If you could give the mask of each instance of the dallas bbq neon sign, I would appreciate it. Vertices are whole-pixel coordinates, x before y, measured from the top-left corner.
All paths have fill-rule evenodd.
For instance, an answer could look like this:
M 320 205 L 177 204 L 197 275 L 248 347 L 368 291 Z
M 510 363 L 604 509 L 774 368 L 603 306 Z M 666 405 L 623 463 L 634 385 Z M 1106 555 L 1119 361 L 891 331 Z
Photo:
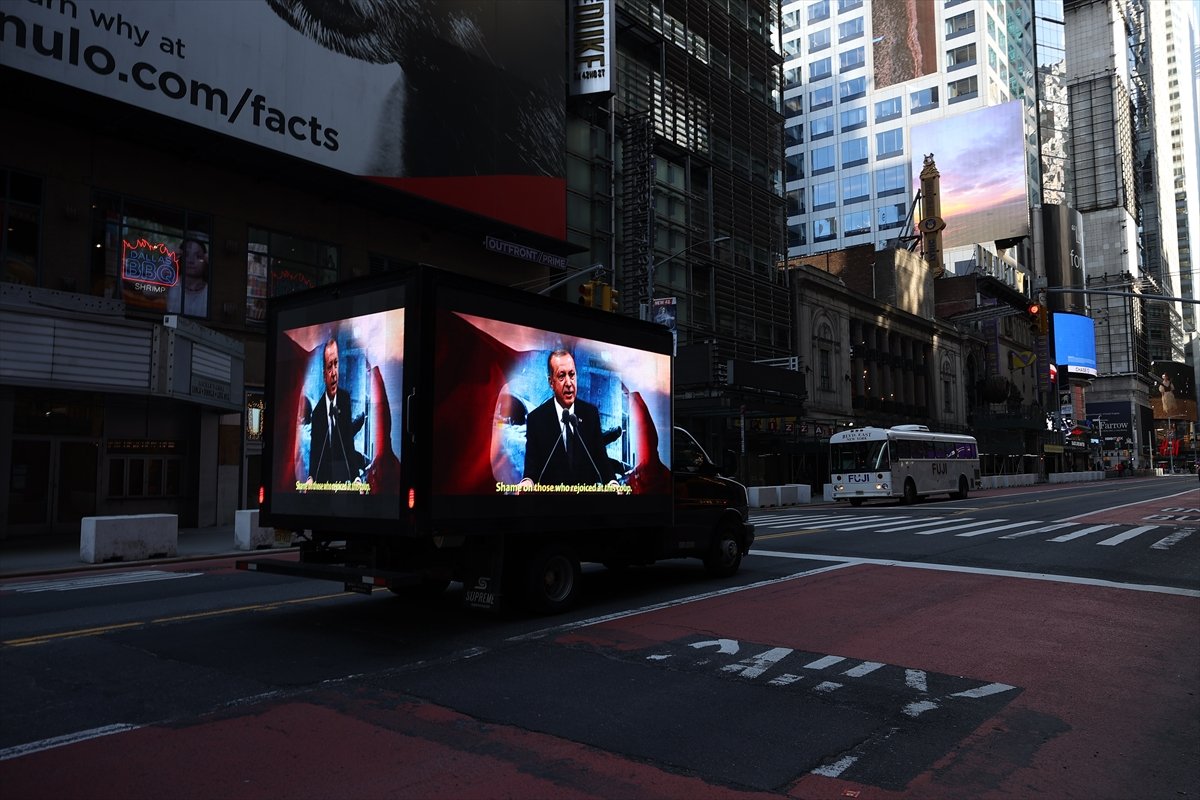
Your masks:
M 165 243 L 152 243 L 145 239 L 138 239 L 133 243 L 122 239 L 122 276 L 124 280 L 167 287 L 173 286 L 177 283 L 179 271 L 179 261 L 178 254 L 170 249 Z

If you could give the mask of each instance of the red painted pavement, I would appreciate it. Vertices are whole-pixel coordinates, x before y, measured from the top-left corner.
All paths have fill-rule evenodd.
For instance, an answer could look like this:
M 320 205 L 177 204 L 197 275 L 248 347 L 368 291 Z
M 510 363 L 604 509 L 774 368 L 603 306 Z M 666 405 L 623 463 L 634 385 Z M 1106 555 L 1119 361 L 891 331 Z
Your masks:
M 1128 800 L 1200 792 L 1200 785 L 1175 786 L 1181 774 L 1199 778 L 1200 710 L 1200 598 L 1021 579 L 893 567 L 861 565 L 780 583 L 769 587 L 621 620 L 573 634 L 609 646 L 641 647 L 650 641 L 669 641 L 693 634 L 744 640 L 1010 684 L 1024 689 L 1018 697 L 901 793 L 813 775 L 800 779 L 788 793 L 795 798 L 839 798 L 857 790 L 862 798 L 972 799 L 1042 797 Z M 1010 723 L 1032 713 L 1060 719 L 1070 730 L 1033 749 L 1009 736 Z M 1167 760 L 1190 746 L 1190 764 Z M 1149 795 L 1147 789 L 1171 784 L 1170 793 Z

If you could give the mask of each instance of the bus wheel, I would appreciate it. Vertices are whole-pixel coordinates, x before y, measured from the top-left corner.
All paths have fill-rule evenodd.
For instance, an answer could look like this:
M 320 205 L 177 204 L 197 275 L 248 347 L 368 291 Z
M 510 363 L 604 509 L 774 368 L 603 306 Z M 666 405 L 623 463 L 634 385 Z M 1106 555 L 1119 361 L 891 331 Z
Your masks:
M 951 498 L 957 500 L 967 499 L 969 494 L 969 488 L 965 476 L 960 476 L 958 483 L 958 491 L 951 494 Z
M 554 614 L 570 609 L 580 597 L 581 570 L 579 561 L 573 550 L 565 545 L 549 544 L 532 554 L 527 561 L 525 577 L 526 602 L 532 611 L 542 614 Z
M 861 498 L 857 498 L 853 499 L 850 499 L 849 502 L 851 506 L 857 507 L 862 505 L 863 501 Z
M 911 478 L 906 480 L 903 495 L 903 503 L 906 505 L 914 505 L 917 501 L 917 493 L 915 485 Z

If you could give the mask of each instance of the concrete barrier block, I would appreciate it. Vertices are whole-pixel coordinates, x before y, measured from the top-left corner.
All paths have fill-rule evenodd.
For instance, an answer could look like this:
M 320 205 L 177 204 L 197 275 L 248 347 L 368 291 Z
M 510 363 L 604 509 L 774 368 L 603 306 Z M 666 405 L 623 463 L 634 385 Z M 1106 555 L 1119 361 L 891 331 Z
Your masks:
M 827 483 L 823 485 L 823 499 L 827 502 L 834 502 L 833 489 L 833 484 Z
M 783 485 L 778 488 L 780 505 L 785 506 L 796 505 L 799 501 L 799 494 L 797 490 L 797 485 Z
M 766 507 L 774 507 L 780 504 L 778 486 L 748 487 L 749 503 L 750 506 L 759 508 Z
M 782 490 L 789 491 L 789 496 L 794 496 L 793 504 L 808 504 L 812 501 L 811 494 L 811 487 L 807 484 L 790 484 L 782 487 Z
M 172 557 L 177 554 L 178 538 L 178 517 L 174 514 L 140 514 L 85 517 L 81 520 L 80 547 L 80 560 L 86 563 L 100 563 L 110 561 L 130 561 L 161 557 Z
M 259 525 L 259 509 L 244 509 L 236 511 L 234 531 L 234 547 L 239 550 L 250 550 L 273 547 L 275 543 L 275 529 L 271 527 L 263 527 Z

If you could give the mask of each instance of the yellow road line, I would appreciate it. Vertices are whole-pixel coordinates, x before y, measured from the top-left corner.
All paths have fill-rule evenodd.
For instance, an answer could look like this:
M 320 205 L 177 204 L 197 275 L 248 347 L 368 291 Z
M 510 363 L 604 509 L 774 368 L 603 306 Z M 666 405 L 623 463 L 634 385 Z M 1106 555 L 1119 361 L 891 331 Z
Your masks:
M 119 630 L 137 628 L 152 625 L 201 619 L 251 611 L 268 611 L 287 606 L 356 595 L 350 593 L 340 592 L 339 593 L 260 604 L 158 618 L 148 621 L 125 623 L 47 634 L 1 641 L 0 645 L 18 647 L 34 645 L 69 639 L 101 635 Z

